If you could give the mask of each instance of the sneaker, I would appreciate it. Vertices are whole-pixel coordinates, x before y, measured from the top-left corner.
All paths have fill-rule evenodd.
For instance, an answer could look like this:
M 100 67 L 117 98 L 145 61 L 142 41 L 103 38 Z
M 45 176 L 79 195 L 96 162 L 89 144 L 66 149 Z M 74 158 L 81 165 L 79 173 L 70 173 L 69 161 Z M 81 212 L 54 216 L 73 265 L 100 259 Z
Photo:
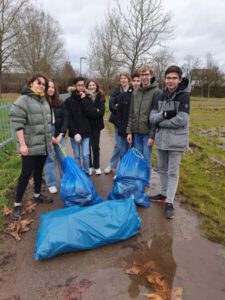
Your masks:
M 38 197 L 34 197 L 34 201 L 38 203 L 51 203 L 53 202 L 53 198 L 52 197 L 48 197 L 42 194 L 41 193 Z
M 91 176 L 93 172 L 93 168 L 89 168 L 89 176 Z
M 150 198 L 150 201 L 157 202 L 165 202 L 166 198 L 167 197 L 161 194 L 156 194 L 158 195 L 148 197 Z
M 101 175 L 102 173 L 101 169 L 99 168 L 97 169 L 95 169 L 95 174 L 97 175 Z
M 48 188 L 50 193 L 53 194 L 57 193 L 58 191 L 56 187 L 57 186 L 52 186 Z
M 164 213 L 166 218 L 171 219 L 175 218 L 174 217 L 174 208 L 172 203 L 167 203 L 166 206 L 165 211 Z
M 107 166 L 105 170 L 104 171 L 105 174 L 108 174 L 112 172 L 112 170 L 111 166 Z
M 20 205 L 16 206 L 15 205 L 13 211 L 12 216 L 13 220 L 19 220 L 21 218 L 22 210 L 22 206 Z

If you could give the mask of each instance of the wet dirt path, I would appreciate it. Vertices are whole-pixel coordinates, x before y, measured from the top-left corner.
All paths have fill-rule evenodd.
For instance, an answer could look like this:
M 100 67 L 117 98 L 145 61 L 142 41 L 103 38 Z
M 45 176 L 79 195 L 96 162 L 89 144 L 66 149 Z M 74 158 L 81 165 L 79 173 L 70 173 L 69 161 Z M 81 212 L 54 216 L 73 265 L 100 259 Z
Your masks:
M 155 261 L 155 270 L 164 277 L 170 287 L 183 287 L 183 300 L 225 300 L 225 249 L 221 246 L 210 242 L 201 236 L 197 228 L 198 221 L 196 217 L 175 203 L 176 218 L 172 220 L 163 219 L 163 205 L 153 203 L 150 208 L 138 208 L 142 221 L 142 229 L 140 234 L 127 241 L 92 250 L 61 255 L 47 261 L 36 262 L 33 257 L 36 234 L 38 227 L 38 214 L 51 210 L 64 207 L 57 194 L 53 205 L 40 205 L 36 211 L 31 216 L 36 220 L 30 225 L 31 230 L 24 235 L 21 242 L 17 242 L 7 235 L 0 234 L 0 300 L 49 300 L 75 299 L 90 300 L 112 300 L 147 299 L 142 294 L 153 292 L 153 288 L 142 275 L 127 275 L 122 266 L 125 262 L 129 268 L 134 263 L 143 265 L 150 261 Z M 106 198 L 111 189 L 113 175 L 104 175 L 98 176 L 94 175 L 91 178 L 100 196 Z M 102 151 L 101 164 L 102 170 L 106 166 L 113 147 L 113 139 L 105 129 L 102 134 L 101 147 Z M 153 172 L 152 187 L 152 193 L 158 192 L 158 179 L 157 174 Z M 77 294 L 77 289 L 74 290 L 73 298 L 68 298 L 66 293 L 71 286 L 82 287 Z M 31 194 L 27 193 L 28 199 Z

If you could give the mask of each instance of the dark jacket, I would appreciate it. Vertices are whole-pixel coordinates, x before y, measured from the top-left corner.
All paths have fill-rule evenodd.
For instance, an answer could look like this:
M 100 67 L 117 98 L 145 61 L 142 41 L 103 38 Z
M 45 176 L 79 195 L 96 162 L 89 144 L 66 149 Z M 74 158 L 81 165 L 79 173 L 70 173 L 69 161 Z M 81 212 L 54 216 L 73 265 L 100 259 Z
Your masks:
M 131 103 L 130 107 L 128 124 L 127 129 L 127 134 L 132 134 L 136 133 L 144 135 L 148 135 L 148 137 L 154 139 L 155 133 L 155 124 L 150 124 L 149 120 L 149 116 L 153 106 L 154 101 L 161 92 L 156 83 L 153 77 L 151 83 L 148 87 L 141 87 L 136 91 L 132 93 Z
M 130 87 L 127 92 L 120 94 L 119 98 L 117 111 L 118 127 L 118 132 L 119 136 L 126 138 L 127 134 L 126 132 L 129 116 L 129 112 L 131 100 L 133 89 L 134 88 Z
M 63 103 L 62 106 L 58 107 L 52 106 L 53 112 L 54 112 L 55 122 L 55 137 L 57 137 L 60 133 L 64 133 L 62 134 L 65 135 L 68 127 L 68 121 L 69 115 L 67 110 L 65 106 L 65 103 Z
M 69 137 L 73 138 L 75 134 L 80 134 L 83 139 L 87 137 L 90 137 L 91 131 L 90 118 L 97 118 L 100 114 L 96 107 L 93 106 L 91 102 L 90 98 L 86 97 L 82 99 L 79 94 L 78 95 L 76 91 L 72 91 L 72 92 L 71 96 L 67 99 L 66 98 L 65 104 L 69 117 L 69 125 L 68 123 L 69 131 Z
M 39 96 L 35 94 L 29 89 L 28 89 L 25 94 L 19 97 L 13 104 L 10 109 L 10 117 L 12 125 L 15 131 L 22 129 L 24 133 L 24 137 L 30 156 L 39 155 L 46 155 L 51 152 L 51 114 L 49 104 L 44 96 Z M 16 135 L 16 139 L 18 143 L 18 141 Z
M 190 102 L 190 96 L 188 92 L 188 79 L 184 78 L 174 93 L 170 94 L 166 88 L 161 95 L 157 97 L 150 115 L 150 122 L 157 125 L 155 139 L 155 145 L 157 149 L 169 151 L 183 151 L 188 148 L 189 144 L 189 124 Z M 165 111 L 173 113 L 169 119 L 166 119 L 162 116 Z
M 98 117 L 91 116 L 90 115 L 89 120 L 91 127 L 91 129 L 95 129 L 99 131 L 103 129 L 104 127 L 104 122 L 103 118 L 105 113 L 105 97 L 98 93 L 95 99 L 90 98 L 90 101 L 93 107 L 97 109 L 99 112 L 99 113 Z M 101 98 L 104 97 L 104 99 Z
M 117 115 L 118 103 L 119 97 L 121 93 L 121 89 L 119 85 L 118 87 L 115 88 L 112 93 L 109 100 L 109 109 L 111 113 L 109 118 L 109 122 L 113 123 L 117 128 L 118 124 L 118 119 Z

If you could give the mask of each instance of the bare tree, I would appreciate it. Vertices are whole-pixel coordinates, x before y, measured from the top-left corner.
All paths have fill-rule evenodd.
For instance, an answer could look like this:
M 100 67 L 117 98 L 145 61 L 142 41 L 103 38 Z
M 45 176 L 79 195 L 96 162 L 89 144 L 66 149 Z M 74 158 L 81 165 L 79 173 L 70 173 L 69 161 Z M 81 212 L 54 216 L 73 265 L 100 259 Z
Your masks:
M 189 79 L 190 85 L 195 77 L 196 69 L 197 71 L 200 66 L 201 62 L 199 58 L 191 55 L 187 55 L 185 58 L 185 64 L 183 64 L 182 69 L 184 73 L 185 77 L 186 77 Z
M 132 73 L 142 62 L 150 59 L 154 48 L 157 46 L 162 46 L 166 39 L 167 39 L 171 36 L 172 30 L 170 26 L 171 16 L 170 12 L 164 13 L 163 6 L 163 0 L 130 0 L 127 10 L 123 10 L 119 0 L 115 0 L 115 7 L 109 15 L 109 19 L 112 23 L 116 37 L 118 53 L 117 60 L 122 66 L 129 68 Z
M 15 38 L 18 33 L 18 29 L 15 30 L 15 25 L 14 27 L 15 22 L 18 18 L 19 15 L 22 8 L 27 4 L 28 0 L 0 0 L 0 94 L 1 96 L 2 84 L 2 73 L 10 69 L 13 65 L 12 57 L 15 49 Z
M 164 74 L 167 67 L 173 63 L 175 63 L 175 60 L 172 54 L 165 49 L 163 49 L 161 50 L 156 52 L 153 56 L 152 65 L 154 70 L 154 74 L 157 79 L 160 88 L 163 88 L 164 84 Z
M 59 66 L 64 63 L 65 51 L 63 45 L 63 41 L 61 37 L 62 32 L 59 23 L 51 16 L 45 12 L 33 6 L 28 6 L 23 13 L 23 19 L 19 18 L 15 28 L 19 29 L 19 34 L 15 35 L 16 46 L 14 56 L 18 68 L 27 73 L 32 73 L 38 71 L 42 71 L 51 74 Z
M 115 40 L 114 29 L 113 31 L 112 23 L 107 19 L 101 24 L 96 26 L 90 35 L 89 43 L 90 47 L 89 60 L 89 64 L 90 74 L 94 77 L 99 78 L 102 82 L 106 89 L 107 94 L 112 80 L 117 75 L 119 65 L 115 62 L 118 54 L 118 50 L 115 46 L 116 41 Z

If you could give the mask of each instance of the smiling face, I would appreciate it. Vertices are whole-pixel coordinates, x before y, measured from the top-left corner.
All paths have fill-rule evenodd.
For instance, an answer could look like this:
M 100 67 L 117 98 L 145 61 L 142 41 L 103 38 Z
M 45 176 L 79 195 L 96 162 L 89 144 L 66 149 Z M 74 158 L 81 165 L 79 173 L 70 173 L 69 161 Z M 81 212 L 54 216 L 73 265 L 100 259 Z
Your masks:
M 89 91 L 90 90 L 92 93 L 96 93 L 97 89 L 97 85 L 94 83 L 96 82 L 90 81 L 87 87 Z
M 150 85 L 152 77 L 152 72 L 151 74 L 150 70 L 145 70 L 147 71 L 142 71 L 140 75 L 142 86 L 145 87 Z
M 141 81 L 139 77 L 137 76 L 138 77 L 133 77 L 131 81 L 132 86 L 134 90 L 136 90 L 140 87 Z
M 170 72 L 172 73 L 168 73 L 165 77 L 165 83 L 167 88 L 170 93 L 174 92 L 176 90 L 182 79 L 180 78 L 179 74 L 175 72 Z
M 53 82 L 51 81 L 50 80 L 48 84 L 48 88 L 47 92 L 48 96 L 52 97 L 53 96 L 54 96 L 55 91 L 55 87 Z
M 121 74 L 119 81 L 120 85 L 124 88 L 128 86 L 129 84 L 129 80 L 126 76 L 122 75 Z
M 30 87 L 38 94 L 43 94 L 45 91 L 46 86 L 46 82 L 44 78 L 42 77 L 38 77 L 37 79 L 30 83 Z

